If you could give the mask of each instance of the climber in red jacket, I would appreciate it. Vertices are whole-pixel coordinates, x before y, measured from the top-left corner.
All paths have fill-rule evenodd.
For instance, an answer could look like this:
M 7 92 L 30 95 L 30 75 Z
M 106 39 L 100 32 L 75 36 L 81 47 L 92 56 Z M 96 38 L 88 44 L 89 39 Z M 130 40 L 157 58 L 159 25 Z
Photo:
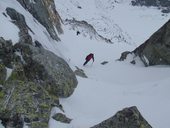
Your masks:
M 85 60 L 86 60 L 84 64 L 83 63 L 84 66 L 92 59 L 94 63 L 94 55 L 95 54 L 91 53 L 90 54 L 86 56 Z

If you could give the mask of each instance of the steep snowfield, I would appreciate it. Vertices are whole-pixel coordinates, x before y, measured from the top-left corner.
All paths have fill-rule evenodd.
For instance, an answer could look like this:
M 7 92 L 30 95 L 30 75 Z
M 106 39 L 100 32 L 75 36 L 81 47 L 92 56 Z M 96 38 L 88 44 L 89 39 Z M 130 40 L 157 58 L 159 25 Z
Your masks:
M 139 110 L 148 122 L 155 128 L 168 128 L 169 124 L 170 114 L 169 110 L 170 104 L 169 97 L 170 99 L 170 93 L 169 95 L 170 88 L 169 84 L 170 80 L 169 73 L 170 75 L 170 70 L 169 66 L 164 66 L 144 67 L 140 62 L 137 66 L 131 65 L 128 61 L 122 62 L 115 61 L 120 55 L 121 51 L 128 50 L 135 47 L 128 44 L 120 43 L 111 44 L 107 44 L 103 42 L 92 40 L 85 38 L 81 35 L 77 36 L 75 32 L 71 30 L 65 29 L 65 34 L 61 36 L 62 42 L 67 48 L 63 53 L 66 57 L 66 59 L 70 65 L 73 69 L 75 65 L 84 70 L 88 77 L 87 79 L 83 78 L 77 77 L 79 82 L 78 86 L 72 96 L 68 98 L 64 99 L 60 99 L 62 105 L 63 105 L 66 115 L 72 119 L 72 123 L 68 125 L 56 122 L 51 118 L 50 124 L 50 128 L 54 128 L 58 126 L 60 128 L 88 128 L 114 115 L 117 111 L 127 107 L 133 106 L 137 106 Z M 89 62 L 87 66 L 82 66 L 85 56 L 92 51 L 95 55 L 95 63 Z M 104 65 L 99 64 L 104 61 L 109 61 L 109 64 Z M 60 112 L 59 109 L 55 111 Z
M 170 79 L 170 70 L 169 66 L 164 66 L 144 67 L 142 63 L 138 60 L 138 65 L 130 65 L 128 61 L 122 62 L 114 61 L 119 58 L 122 52 L 128 50 L 132 50 L 145 41 L 148 37 L 165 23 L 169 19 L 169 15 L 165 16 L 161 16 L 161 12 L 153 8 L 143 8 L 131 7 L 126 0 L 122 0 L 121 4 L 117 3 L 113 4 L 111 0 L 55 0 L 57 9 L 63 20 L 67 18 L 70 19 L 74 18 L 78 20 L 85 20 L 92 24 L 101 35 L 111 39 L 116 35 L 120 35 L 126 39 L 128 43 L 124 42 L 123 40 L 118 42 L 113 38 L 114 44 L 110 44 L 85 37 L 81 34 L 76 37 L 76 31 L 71 30 L 69 26 L 63 26 L 64 31 L 64 35 L 60 35 L 61 42 L 56 42 L 50 38 L 48 33 L 42 25 L 41 25 L 26 11 L 15 1 L 7 0 L 0 0 L 0 19 L 1 17 L 0 26 L 0 36 L 2 36 L 6 39 L 10 39 L 16 43 L 18 40 L 18 35 L 15 34 L 19 31 L 15 25 L 11 24 L 9 17 L 5 17 L 2 13 L 5 12 L 5 7 L 12 7 L 25 16 L 28 26 L 32 29 L 35 34 L 34 35 L 30 33 L 33 39 L 42 43 L 43 47 L 63 57 L 69 64 L 74 71 L 76 66 L 83 69 L 89 78 L 85 79 L 77 76 L 78 81 L 79 83 L 75 91 L 71 97 L 64 99 L 60 99 L 66 114 L 69 118 L 73 119 L 71 124 L 64 124 L 60 122 L 57 122 L 51 119 L 49 125 L 50 128 L 88 128 L 114 115 L 118 111 L 126 107 L 133 106 L 137 106 L 139 110 L 147 121 L 155 128 L 169 128 L 170 124 L 170 110 L 169 112 L 170 104 L 170 85 L 169 87 Z M 86 66 L 82 66 L 85 56 L 91 52 L 95 54 L 95 63 L 89 62 Z M 53 114 L 61 111 L 54 108 L 51 113 Z M 109 63 L 105 65 L 99 64 L 104 61 L 108 61 Z

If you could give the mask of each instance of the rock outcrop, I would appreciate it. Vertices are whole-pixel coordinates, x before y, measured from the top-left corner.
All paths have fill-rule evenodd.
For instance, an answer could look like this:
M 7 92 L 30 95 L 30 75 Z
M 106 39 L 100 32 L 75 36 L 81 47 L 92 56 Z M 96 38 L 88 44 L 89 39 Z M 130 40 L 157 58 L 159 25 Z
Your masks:
M 152 128 L 148 123 L 142 116 L 138 110 L 137 107 L 133 106 L 133 107 L 123 109 L 123 110 L 118 112 L 112 117 L 104 121 L 99 124 L 92 127 L 90 128 Z
M 47 128 L 49 119 L 50 118 L 51 108 L 55 106 L 60 108 L 59 97 L 69 97 L 74 91 L 77 85 L 77 80 L 74 73 L 69 66 L 64 60 L 53 53 L 43 48 L 40 42 L 33 40 L 29 33 L 30 32 L 35 33 L 29 27 L 26 23 L 24 15 L 18 12 L 15 9 L 7 7 L 6 10 L 6 14 L 10 17 L 12 22 L 19 28 L 19 42 L 14 45 L 11 40 L 5 40 L 0 36 L 0 99 L 0 119 L 5 127 L 14 128 L 23 128 L 24 123 L 30 128 Z M 59 17 L 57 17 L 57 12 L 53 9 L 54 1 L 52 0 L 31 1 L 23 0 L 22 1 L 18 0 L 23 6 L 26 6 L 27 10 L 31 12 L 38 21 L 44 25 L 50 34 L 53 39 L 59 40 L 54 27 L 54 25 L 60 34 L 62 31 Z M 53 13 L 49 12 L 53 10 Z
M 81 34 L 86 37 L 87 36 L 89 36 L 90 40 L 91 39 L 95 38 L 97 40 L 101 40 L 107 43 L 111 43 L 112 44 L 113 42 L 111 40 L 104 37 L 98 33 L 97 32 L 93 26 L 87 22 L 85 21 L 79 21 L 73 18 L 74 19 L 66 19 L 65 21 L 65 25 L 70 25 L 72 29 L 77 31 L 77 35 Z M 82 29 L 82 31 L 78 30 L 81 29 Z
M 77 81 L 73 72 L 69 67 L 67 63 L 61 58 L 60 58 L 53 53 L 44 49 L 43 47 L 36 47 L 28 44 L 20 43 L 19 43 L 14 46 L 14 47 L 17 51 L 21 51 L 20 53 L 22 56 L 23 70 L 24 68 L 25 75 L 28 80 L 33 81 L 42 85 L 45 89 L 49 91 L 55 95 L 61 97 L 66 97 L 70 96 L 73 92 L 77 84 Z
M 19 30 L 19 35 L 20 41 L 28 44 L 32 44 L 32 39 L 28 32 L 30 29 L 30 33 L 31 32 L 34 34 L 33 32 L 26 23 L 25 18 L 22 14 L 16 11 L 15 9 L 7 7 L 6 9 L 6 13 L 9 15 L 12 20 L 13 23 L 18 27 L 20 31 Z
M 67 124 L 71 123 L 72 119 L 71 119 L 67 117 L 65 117 L 67 116 L 61 113 L 56 113 L 58 114 L 55 114 L 52 118 L 57 121 L 59 121 L 63 123 L 67 123 Z
M 12 45 L 12 41 L 8 40 L 9 41 L 6 41 L 2 38 L 0 36 L 0 60 L 2 60 L 0 63 L 3 63 L 6 67 L 11 68 L 12 68 L 13 58 L 14 60 L 13 50 Z
M 157 31 L 147 40 L 133 51 L 127 51 L 122 53 L 120 59 L 117 60 L 121 61 L 125 60 L 128 55 L 131 54 L 133 57 L 134 60 L 137 57 L 139 57 L 142 62 L 143 62 L 145 66 L 160 65 L 170 65 L 170 20 L 166 23 Z M 134 62 L 135 60 L 130 61 L 134 64 L 136 62 Z
M 59 33 L 63 33 L 63 31 L 61 27 L 61 23 L 62 21 L 58 13 L 55 8 L 55 5 L 54 0 L 38 0 L 34 1 L 28 0 L 17 0 L 20 4 L 34 16 L 47 30 L 52 38 L 56 40 L 60 40 L 55 30 L 55 28 L 58 32 Z
M 88 78 L 83 69 L 80 69 L 80 68 L 76 66 L 76 70 L 74 71 L 75 75 L 79 76 L 83 78 Z
M 156 32 L 146 41 L 141 45 L 133 51 L 134 54 L 140 57 L 142 61 L 145 65 L 145 66 L 156 65 L 170 65 L 170 20 L 165 24 Z
M 23 128 L 23 121 L 32 128 L 47 128 L 51 109 L 54 106 L 60 106 L 58 97 L 66 97 L 70 96 L 73 92 L 77 85 L 77 80 L 73 72 L 65 61 L 57 56 L 51 52 L 46 50 L 42 47 L 36 47 L 30 44 L 22 42 L 18 43 L 13 46 L 12 45 L 11 41 L 6 41 L 2 38 L 0 38 L 0 60 L 1 58 L 0 67 L 1 72 L 0 75 L 1 76 L 0 81 L 1 86 L 0 93 L 0 119 L 5 126 Z M 11 73 L 7 79 L 7 68 L 11 70 Z M 19 122 L 16 122 L 15 119 L 17 117 Z

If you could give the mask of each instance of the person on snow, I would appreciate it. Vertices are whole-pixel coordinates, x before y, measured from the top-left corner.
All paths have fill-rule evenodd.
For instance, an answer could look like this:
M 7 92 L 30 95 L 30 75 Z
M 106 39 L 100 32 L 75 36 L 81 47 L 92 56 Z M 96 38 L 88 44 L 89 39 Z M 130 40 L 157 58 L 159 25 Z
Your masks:
M 81 34 L 80 33 L 80 31 L 77 31 L 77 35 Z
M 86 56 L 85 60 L 86 60 L 83 65 L 85 66 L 88 62 L 92 59 L 94 63 L 94 55 L 95 54 L 91 53 L 90 54 Z

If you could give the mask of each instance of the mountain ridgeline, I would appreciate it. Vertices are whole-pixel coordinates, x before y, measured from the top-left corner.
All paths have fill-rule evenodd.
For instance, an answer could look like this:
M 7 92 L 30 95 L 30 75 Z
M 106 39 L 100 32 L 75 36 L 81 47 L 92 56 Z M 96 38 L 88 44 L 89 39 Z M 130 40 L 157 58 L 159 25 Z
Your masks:
M 132 2 L 132 5 L 137 6 L 144 6 L 151 7 L 149 6 L 157 7 L 164 13 L 169 13 L 170 11 L 170 1 L 168 0 L 132 0 L 131 4 Z

